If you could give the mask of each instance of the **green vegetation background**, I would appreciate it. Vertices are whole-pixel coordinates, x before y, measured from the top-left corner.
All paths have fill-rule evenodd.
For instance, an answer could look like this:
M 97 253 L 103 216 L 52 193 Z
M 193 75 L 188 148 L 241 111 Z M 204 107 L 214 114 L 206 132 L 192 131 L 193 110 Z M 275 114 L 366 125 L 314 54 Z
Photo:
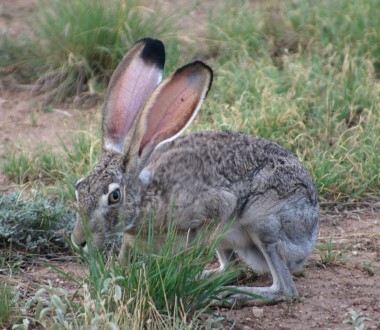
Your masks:
M 222 2 L 210 10 L 203 23 L 207 29 L 201 33 L 181 29 L 181 18 L 195 7 L 189 7 L 176 14 L 158 9 L 150 10 L 140 6 L 137 0 L 103 2 L 99 0 L 87 1 L 73 0 L 69 5 L 62 1 L 42 2 L 32 22 L 34 36 L 21 42 L 3 37 L 0 46 L 0 57 L 3 69 L 13 65 L 15 69 L 13 75 L 22 81 L 33 81 L 50 95 L 49 102 L 68 101 L 79 93 L 102 94 L 113 70 L 127 49 L 137 40 L 146 36 L 160 38 L 165 42 L 167 50 L 167 72 L 197 57 L 209 62 L 215 72 L 215 80 L 210 94 L 192 130 L 238 130 L 271 139 L 288 148 L 300 158 L 314 175 L 322 200 L 335 201 L 350 198 L 357 199 L 379 197 L 380 185 L 380 116 L 379 112 L 380 94 L 380 0 L 354 1 L 272 1 L 266 4 L 247 1 Z M 94 164 L 99 146 L 99 133 L 71 133 L 71 145 L 63 145 L 60 154 L 45 147 L 36 151 L 23 150 L 19 152 L 9 151 L 1 160 L 1 170 L 17 184 L 32 183 L 47 196 L 69 200 L 73 198 L 73 184 L 90 170 Z

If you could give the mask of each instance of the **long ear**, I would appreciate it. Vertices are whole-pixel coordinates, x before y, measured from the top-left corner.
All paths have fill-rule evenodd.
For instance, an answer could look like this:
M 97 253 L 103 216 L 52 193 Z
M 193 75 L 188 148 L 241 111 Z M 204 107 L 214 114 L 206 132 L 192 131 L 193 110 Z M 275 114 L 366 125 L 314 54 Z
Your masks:
M 129 153 L 129 157 L 136 155 L 141 155 L 143 151 L 147 150 L 151 151 L 160 144 L 173 140 L 177 137 L 191 124 L 199 110 L 211 86 L 213 74 L 211 68 L 202 62 L 196 61 L 185 66 L 179 69 L 159 85 L 148 100 L 136 123 L 136 128 L 132 139 Z
M 162 80 L 165 57 L 165 53 L 164 46 L 161 41 L 147 38 L 139 41 L 132 48 L 125 56 L 114 72 L 110 81 L 106 95 L 102 121 L 102 141 L 104 149 L 111 150 L 123 153 L 125 138 L 131 132 L 138 114 L 156 87 Z

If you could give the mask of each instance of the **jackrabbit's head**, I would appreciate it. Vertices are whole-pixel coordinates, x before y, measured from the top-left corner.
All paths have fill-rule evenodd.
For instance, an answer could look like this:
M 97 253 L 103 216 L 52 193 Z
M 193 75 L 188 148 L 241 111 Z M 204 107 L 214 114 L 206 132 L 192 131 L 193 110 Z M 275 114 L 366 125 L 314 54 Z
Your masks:
M 147 185 L 152 180 L 153 174 L 142 170 L 147 163 L 152 152 L 162 144 L 178 137 L 192 123 L 212 83 L 212 71 L 208 66 L 198 60 L 179 69 L 162 82 L 165 53 L 163 44 L 160 40 L 144 39 L 135 44 L 117 67 L 110 81 L 106 95 L 102 120 L 102 151 L 96 167 L 89 175 L 76 183 L 77 213 L 77 222 L 72 235 L 72 242 L 77 246 L 86 247 L 86 227 L 91 235 L 93 247 L 101 247 L 107 235 L 116 231 L 126 231 L 134 227 L 140 208 L 141 197 Z

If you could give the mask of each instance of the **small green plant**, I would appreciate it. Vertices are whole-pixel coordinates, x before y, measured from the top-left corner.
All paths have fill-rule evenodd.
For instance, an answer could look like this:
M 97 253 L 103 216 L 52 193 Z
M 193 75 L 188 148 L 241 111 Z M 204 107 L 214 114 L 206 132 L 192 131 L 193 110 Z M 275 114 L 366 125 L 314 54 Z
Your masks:
M 72 229 L 74 217 L 73 211 L 66 208 L 59 202 L 54 203 L 50 201 L 42 199 L 38 196 L 33 197 L 25 197 L 19 191 L 6 194 L 0 194 L 0 247 L 5 248 L 11 246 L 35 252 L 68 250 L 69 246 L 63 233 Z
M 364 316 L 363 316 L 357 311 L 353 309 L 349 311 L 350 317 L 350 319 L 347 319 L 342 322 L 348 324 L 352 325 L 352 330 L 363 330 L 365 327 L 364 322 L 372 319 L 369 318 Z
M 7 328 L 8 325 L 10 325 L 12 319 L 15 315 L 16 300 L 16 296 L 13 290 L 10 286 L 5 283 L 0 283 L 0 298 L 1 296 L 0 303 L 0 327 L 3 328 Z
M 362 267 L 363 271 L 369 275 L 370 276 L 374 276 L 375 274 L 375 272 L 374 267 L 372 262 L 365 262 Z
M 316 248 L 318 248 L 320 252 L 320 263 L 325 266 L 330 265 L 334 265 L 337 261 L 339 256 L 338 252 L 334 250 L 334 245 L 331 238 L 327 241 L 326 241 L 324 245 L 320 245 Z
M 73 302 L 67 291 L 61 288 L 54 287 L 49 280 L 48 285 L 42 285 L 34 295 L 26 303 L 24 310 L 27 311 L 31 309 L 33 310 L 33 318 L 34 322 L 45 329 L 79 329 L 80 327 L 76 317 L 80 317 L 81 306 L 77 302 Z M 29 317 L 22 319 L 22 323 L 14 324 L 12 329 L 28 329 L 31 322 Z
M 23 258 L 22 256 L 14 255 L 13 252 L 12 246 L 12 242 L 9 242 L 8 252 L 5 252 L 1 253 L 0 258 L 0 269 L 5 273 L 11 276 L 19 272 L 20 269 L 24 262 Z

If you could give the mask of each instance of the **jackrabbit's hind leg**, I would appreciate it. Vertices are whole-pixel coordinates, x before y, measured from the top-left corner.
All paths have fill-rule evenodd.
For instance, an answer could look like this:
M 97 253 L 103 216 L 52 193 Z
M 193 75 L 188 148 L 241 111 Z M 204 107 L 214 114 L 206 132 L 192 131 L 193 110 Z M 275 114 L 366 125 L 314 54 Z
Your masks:
M 228 289 L 243 291 L 238 293 L 229 291 L 225 291 L 220 297 L 225 299 L 220 303 L 216 305 L 244 306 L 251 305 L 261 305 L 267 303 L 279 301 L 289 298 L 296 297 L 298 294 L 290 272 L 287 266 L 281 241 L 269 244 L 258 242 L 256 237 L 256 243 L 254 249 L 259 248 L 265 259 L 272 277 L 273 284 L 268 287 L 229 286 Z M 249 262 L 251 258 L 249 257 L 250 251 L 245 250 L 243 254 L 245 254 L 245 260 Z M 252 250 L 253 256 L 257 256 L 257 250 L 253 251 Z M 254 262 L 253 264 L 249 266 L 255 266 Z

